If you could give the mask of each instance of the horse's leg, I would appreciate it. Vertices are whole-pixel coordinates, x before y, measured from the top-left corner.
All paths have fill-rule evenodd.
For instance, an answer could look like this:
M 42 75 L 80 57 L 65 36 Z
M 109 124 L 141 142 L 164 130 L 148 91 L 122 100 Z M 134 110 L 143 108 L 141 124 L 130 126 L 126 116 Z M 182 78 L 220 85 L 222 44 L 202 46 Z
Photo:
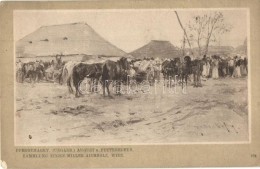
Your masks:
M 170 75 L 169 80 L 169 88 L 173 87 L 172 86 L 172 80 Z
M 198 81 L 199 77 L 198 73 L 196 73 L 196 87 L 198 87 L 199 83 Z
M 33 85 L 35 82 L 35 74 L 33 73 L 31 75 Z
M 78 85 L 75 85 L 76 90 L 75 97 L 79 97 L 80 95 L 79 96 L 80 93 L 79 92 Z
M 183 90 L 183 88 L 185 77 L 184 73 L 181 77 L 181 87 Z
M 89 91 L 92 93 L 93 92 L 94 92 L 93 86 L 94 82 L 94 80 L 95 79 L 91 78 L 89 83 L 90 85 Z
M 30 78 L 30 83 L 33 83 L 33 74 L 31 72 L 29 76 Z
M 183 90 L 183 75 L 181 75 L 181 80 L 180 78 L 181 81 L 181 85 Z
M 33 78 L 34 83 L 37 83 L 37 73 L 35 72 L 34 71 Z
M 186 74 L 185 76 L 186 88 L 187 86 L 188 74 Z
M 193 82 L 194 82 L 193 86 L 196 87 L 196 75 L 197 74 L 193 73 Z
M 119 82 L 116 81 L 116 95 L 118 95 L 119 89 Z
M 91 92 L 94 93 L 95 92 L 95 88 L 94 90 L 95 86 L 95 79 L 93 77 L 91 80 Z
M 78 95 L 78 90 L 76 86 L 75 88 L 76 88 L 75 96 L 77 99 Z
M 35 71 L 33 74 L 33 82 L 36 83 L 37 81 L 36 82 L 37 78 L 37 73 Z
M 121 81 L 119 81 L 118 88 L 118 95 L 121 95 Z
M 77 91 L 75 92 L 75 97 L 78 97 L 78 85 L 74 85 L 75 86 L 75 90 Z M 76 82 L 73 80 L 73 82 Z M 75 84 L 75 83 L 74 83 Z
M 23 83 L 24 77 L 24 73 L 22 71 L 21 73 L 21 83 Z
M 110 96 L 109 85 L 108 81 L 105 85 L 106 85 L 108 96 Z
M 98 90 L 98 78 L 96 78 L 95 81 L 95 86 L 94 91 L 97 92 Z
M 62 85 L 63 84 L 62 79 L 62 75 L 60 73 L 59 78 L 59 84 Z
M 106 82 L 104 80 L 102 85 L 103 91 L 103 96 L 105 96 L 105 92 Z
M 195 77 L 196 75 L 196 87 L 198 87 L 198 74 L 197 71 Z
M 69 93 L 73 93 L 71 85 L 71 78 L 70 76 L 67 80 L 67 84 Z
M 183 90 L 184 79 L 184 75 L 181 75 L 181 80 L 182 88 Z
M 92 91 L 94 94 L 95 90 L 96 85 L 94 84 L 96 84 L 96 80 L 97 79 L 93 78 L 92 87 Z
M 17 77 L 19 77 L 18 72 L 17 70 L 16 72 L 16 82 L 19 82 L 19 78 Z
M 201 74 L 199 72 L 198 77 L 198 87 L 202 87 L 201 80 Z
M 39 81 L 39 73 L 37 72 L 36 71 L 35 78 L 36 83 L 40 82 Z
M 29 74 L 30 83 L 34 82 L 33 81 L 32 73 Z

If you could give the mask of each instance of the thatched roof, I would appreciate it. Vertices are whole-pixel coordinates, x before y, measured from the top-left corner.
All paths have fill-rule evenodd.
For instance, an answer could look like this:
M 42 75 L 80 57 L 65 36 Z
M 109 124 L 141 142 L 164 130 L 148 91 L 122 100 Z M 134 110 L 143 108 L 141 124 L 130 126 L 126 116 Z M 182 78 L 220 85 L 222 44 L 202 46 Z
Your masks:
M 173 45 L 168 41 L 154 40 L 152 40 L 147 44 L 140 48 L 139 48 L 129 54 L 136 58 L 148 58 L 146 57 L 152 58 L 150 57 L 157 58 L 174 58 L 182 56 L 182 53 L 179 48 L 178 48 Z
M 16 57 L 21 57 L 50 56 L 60 54 L 66 55 L 79 54 L 91 55 L 98 56 L 100 55 L 110 57 L 118 56 L 120 57 L 126 55 L 126 53 L 120 49 L 110 43 L 103 38 L 91 28 L 88 24 L 84 23 L 74 23 L 72 24 L 54 25 L 41 27 L 32 33 L 26 36 L 20 40 L 16 43 Z

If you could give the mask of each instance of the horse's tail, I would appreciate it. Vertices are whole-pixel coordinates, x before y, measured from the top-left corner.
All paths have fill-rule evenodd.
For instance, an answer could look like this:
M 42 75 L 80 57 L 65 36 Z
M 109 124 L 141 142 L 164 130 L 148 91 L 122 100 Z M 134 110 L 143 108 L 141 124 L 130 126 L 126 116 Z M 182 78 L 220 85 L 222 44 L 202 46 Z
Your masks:
M 108 73 L 109 71 L 107 67 L 107 64 L 104 64 L 103 66 L 102 73 L 102 77 L 101 78 L 103 83 L 105 80 L 109 80 L 108 79 L 109 74 Z
M 74 66 L 71 73 L 71 85 L 72 83 L 75 88 L 76 88 L 76 87 L 78 84 L 77 78 L 78 74 L 76 70 L 76 68 L 78 67 Z
M 192 65 L 193 67 L 192 62 L 190 59 L 187 61 L 187 64 L 188 74 L 192 74 Z
M 62 69 L 61 77 L 62 77 L 62 84 L 67 81 L 66 80 L 68 80 L 68 77 L 67 77 L 68 76 L 68 70 L 67 70 L 67 67 L 65 66 Z M 67 77 L 67 78 L 66 78 Z
M 74 92 L 72 87 L 73 81 L 72 75 L 71 77 L 70 75 L 67 79 L 67 84 L 69 92 L 72 93 Z

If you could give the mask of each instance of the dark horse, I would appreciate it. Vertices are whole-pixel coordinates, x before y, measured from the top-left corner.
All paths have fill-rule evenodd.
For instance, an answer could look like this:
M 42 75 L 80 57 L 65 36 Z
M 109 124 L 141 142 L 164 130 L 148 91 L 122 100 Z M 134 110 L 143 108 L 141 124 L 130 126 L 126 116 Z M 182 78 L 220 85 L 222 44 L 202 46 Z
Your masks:
M 192 70 L 191 72 L 191 64 L 192 62 L 190 56 L 186 56 L 185 55 L 184 60 L 183 62 L 179 62 L 177 66 L 178 66 L 178 71 L 179 79 L 182 85 L 182 89 L 184 84 L 185 83 L 187 87 L 187 83 L 189 74 L 191 74 Z
M 105 97 L 105 88 L 107 88 L 107 92 L 110 97 L 109 86 L 111 82 L 112 81 L 116 81 L 116 93 L 119 94 L 120 94 L 120 90 L 121 84 L 126 78 L 128 74 L 127 73 L 130 68 L 127 58 L 123 57 L 121 59 L 116 62 L 109 60 L 106 61 L 103 66 L 102 79 L 103 94 Z
M 43 78 L 45 75 L 45 70 L 43 65 L 38 62 L 27 62 L 29 63 L 24 63 L 22 67 L 22 71 L 24 76 L 23 80 L 27 78 L 31 79 L 30 80 L 30 82 L 35 82 L 35 81 L 39 82 L 39 80 L 43 79 Z
M 162 73 L 165 81 L 166 79 L 169 80 L 169 81 L 171 87 L 171 83 L 173 79 L 176 80 L 178 79 L 174 79 L 178 76 L 178 67 L 180 62 L 180 58 L 176 58 L 173 60 L 167 61 L 167 60 L 162 63 Z
M 191 66 L 193 76 L 194 80 L 194 87 L 202 87 L 201 81 L 201 77 L 203 69 L 203 63 L 204 61 L 202 60 L 196 59 L 192 61 Z
M 80 63 L 75 66 L 74 67 L 72 71 L 72 75 L 67 81 L 67 84 L 71 93 L 73 90 L 71 84 L 71 80 L 70 78 L 72 78 L 72 82 L 76 90 L 75 97 L 79 97 L 81 93 L 80 94 L 79 88 L 80 82 L 84 80 L 84 78 L 87 78 L 94 79 L 97 81 L 99 80 L 102 74 L 101 65 L 99 64 L 90 64 Z

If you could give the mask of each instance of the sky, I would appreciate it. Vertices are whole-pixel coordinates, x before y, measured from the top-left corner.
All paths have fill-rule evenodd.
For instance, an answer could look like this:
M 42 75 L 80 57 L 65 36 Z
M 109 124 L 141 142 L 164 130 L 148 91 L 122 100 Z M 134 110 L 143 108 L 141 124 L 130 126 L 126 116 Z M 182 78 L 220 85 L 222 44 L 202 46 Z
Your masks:
M 152 40 L 165 40 L 169 41 L 174 45 L 180 48 L 182 44 L 181 42 L 183 38 L 183 32 L 175 15 L 174 10 L 178 12 L 180 18 L 183 25 L 186 26 L 193 16 L 209 13 L 215 10 L 203 9 L 121 9 L 123 10 L 117 9 L 111 10 L 33 10 L 14 10 L 14 40 L 16 41 L 33 32 L 42 26 L 54 25 L 80 22 L 84 22 L 91 26 L 96 32 L 108 41 L 126 52 L 130 52 L 148 43 Z M 222 12 L 226 23 L 232 25 L 232 30 L 224 35 L 219 37 L 219 41 L 216 45 L 237 47 L 238 45 L 242 45 L 247 36 L 248 22 L 247 10 L 243 9 L 226 9 L 224 10 L 216 10 Z

